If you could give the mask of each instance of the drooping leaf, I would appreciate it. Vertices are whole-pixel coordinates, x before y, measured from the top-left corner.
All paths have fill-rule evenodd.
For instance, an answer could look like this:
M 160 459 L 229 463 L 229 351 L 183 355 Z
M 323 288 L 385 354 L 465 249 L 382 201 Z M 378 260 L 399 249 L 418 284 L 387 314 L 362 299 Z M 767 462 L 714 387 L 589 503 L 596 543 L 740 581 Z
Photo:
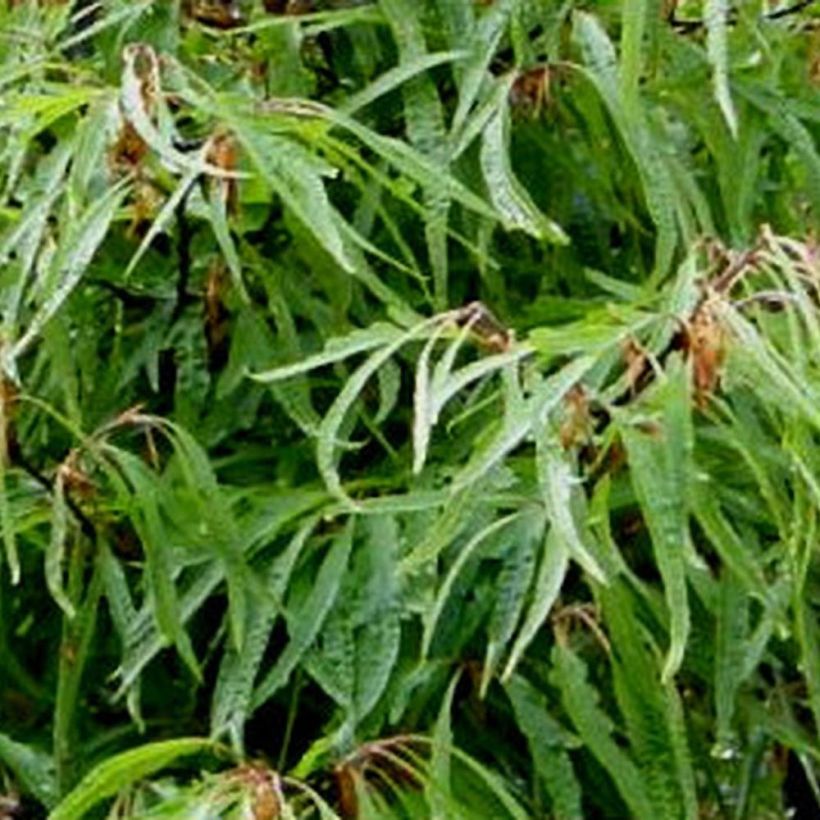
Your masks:
M 486 186 L 493 203 L 501 215 L 504 226 L 509 230 L 522 230 L 536 238 L 559 244 L 566 244 L 569 240 L 563 230 L 554 222 L 541 213 L 526 190 L 514 174 L 509 162 L 510 149 L 509 140 L 509 108 L 504 104 L 489 121 L 483 133 L 481 156 L 481 162 Z
M 621 433 L 627 448 L 632 482 L 651 535 L 653 548 L 664 585 L 670 625 L 670 642 L 663 674 L 664 681 L 670 680 L 677 672 L 683 659 L 690 626 L 690 619 L 686 580 L 686 554 L 692 552 L 689 524 L 690 486 L 692 482 L 692 438 L 691 399 L 688 369 L 679 362 L 668 375 L 656 398 L 661 404 L 662 412 L 659 430 L 642 431 L 632 426 L 622 428 Z

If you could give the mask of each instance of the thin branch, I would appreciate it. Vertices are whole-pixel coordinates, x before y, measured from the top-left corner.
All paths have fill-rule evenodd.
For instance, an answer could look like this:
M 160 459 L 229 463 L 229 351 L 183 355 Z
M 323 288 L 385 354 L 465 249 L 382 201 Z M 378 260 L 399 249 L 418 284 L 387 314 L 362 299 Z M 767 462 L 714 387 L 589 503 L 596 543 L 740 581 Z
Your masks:
M 767 13 L 763 17 L 768 20 L 775 20 L 798 13 L 814 4 L 817 0 L 802 0 L 790 6 Z
M 54 495 L 54 482 L 45 475 L 24 456 L 21 450 L 18 446 L 12 456 L 12 463 L 19 467 L 44 488 L 49 495 Z M 94 523 L 71 497 L 66 489 L 64 496 L 67 507 L 77 521 L 82 532 L 92 543 L 96 541 L 97 531 Z
M 176 209 L 177 228 L 178 228 L 176 245 L 178 269 L 176 292 L 176 301 L 171 318 L 171 325 L 179 319 L 190 300 L 187 292 L 191 278 L 192 265 L 191 246 L 193 235 L 193 229 L 187 215 L 187 204 L 191 189 L 189 187 Z
M 764 13 L 759 17 L 763 21 L 774 21 L 798 14 L 815 4 L 818 0 L 800 0 L 790 6 Z M 705 27 L 705 22 L 704 18 L 688 19 L 677 19 L 674 6 L 667 15 L 667 22 L 680 33 L 685 34 L 693 33 Z M 737 25 L 737 9 L 732 9 L 730 14 L 729 25 Z

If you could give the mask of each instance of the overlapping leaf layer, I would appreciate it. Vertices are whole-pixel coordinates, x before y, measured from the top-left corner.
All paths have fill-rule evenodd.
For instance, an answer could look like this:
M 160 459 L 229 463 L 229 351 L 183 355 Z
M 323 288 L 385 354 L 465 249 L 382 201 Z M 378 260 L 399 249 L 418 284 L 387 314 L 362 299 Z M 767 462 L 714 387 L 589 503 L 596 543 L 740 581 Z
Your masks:
M 820 10 L 815 2 L 608 0 L 280 0 L 16 0 L 0 12 L 0 809 L 61 818 L 111 817 L 765 818 L 820 811 L 820 560 Z

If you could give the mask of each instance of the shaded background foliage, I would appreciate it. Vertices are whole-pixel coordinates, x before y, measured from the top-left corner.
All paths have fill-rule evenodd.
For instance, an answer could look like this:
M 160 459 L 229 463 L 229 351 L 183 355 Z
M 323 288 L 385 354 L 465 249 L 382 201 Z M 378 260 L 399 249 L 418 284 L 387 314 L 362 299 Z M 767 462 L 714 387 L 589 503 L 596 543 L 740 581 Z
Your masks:
M 7 803 L 59 817 L 115 816 L 780 817 L 789 806 L 816 812 L 820 714 L 817 535 L 820 502 L 818 269 L 820 20 L 816 3 L 523 0 L 180 2 L 7 2 L 0 12 L 2 199 L 0 206 L 0 520 L 5 558 L 0 576 L 0 770 Z

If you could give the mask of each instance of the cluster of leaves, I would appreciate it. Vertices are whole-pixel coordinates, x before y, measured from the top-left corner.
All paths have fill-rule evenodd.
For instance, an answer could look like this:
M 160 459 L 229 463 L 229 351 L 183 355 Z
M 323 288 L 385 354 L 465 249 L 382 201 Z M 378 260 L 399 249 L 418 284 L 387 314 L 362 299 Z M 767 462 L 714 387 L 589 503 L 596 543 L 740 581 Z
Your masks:
M 115 817 L 773 817 L 820 800 L 820 562 L 820 246 L 820 17 L 816 3 L 523 0 L 264 0 L 16 0 L 0 8 L 0 529 L 0 811 L 50 812 L 54 818 Z

